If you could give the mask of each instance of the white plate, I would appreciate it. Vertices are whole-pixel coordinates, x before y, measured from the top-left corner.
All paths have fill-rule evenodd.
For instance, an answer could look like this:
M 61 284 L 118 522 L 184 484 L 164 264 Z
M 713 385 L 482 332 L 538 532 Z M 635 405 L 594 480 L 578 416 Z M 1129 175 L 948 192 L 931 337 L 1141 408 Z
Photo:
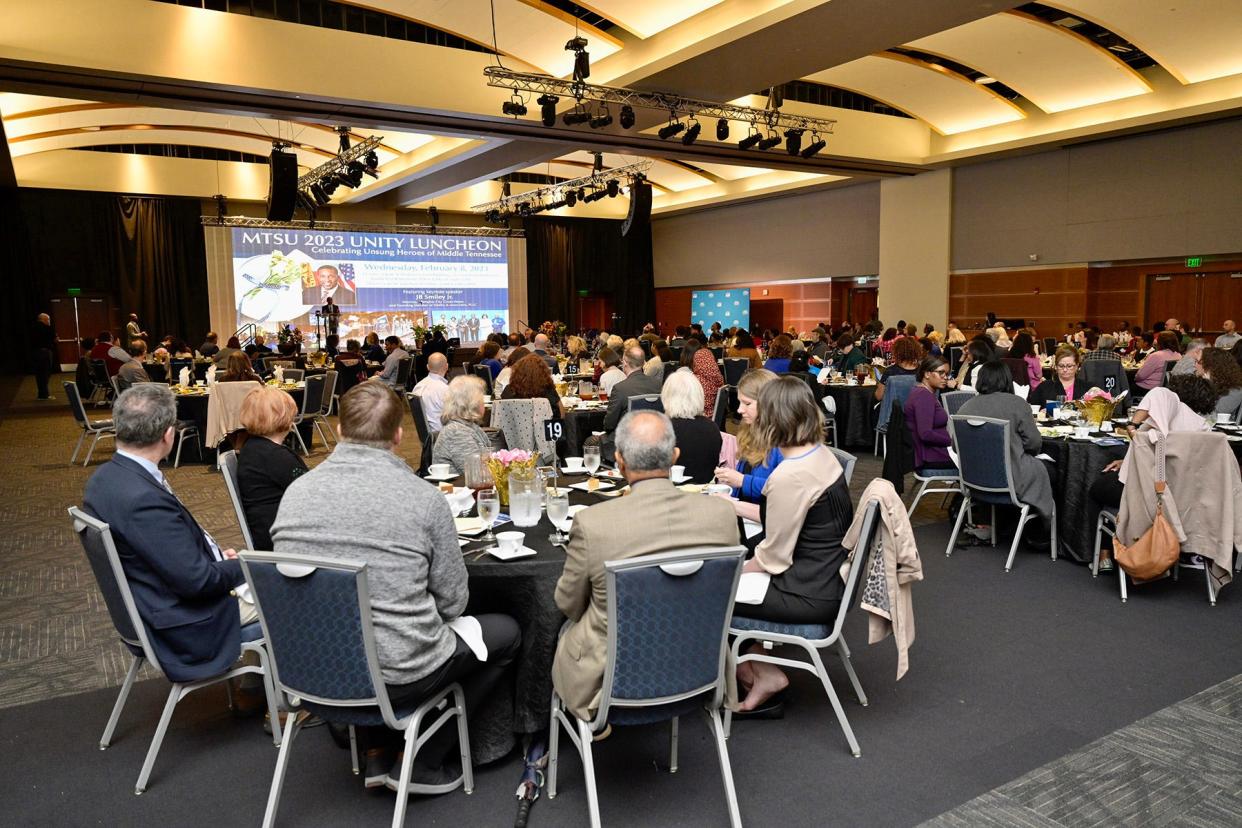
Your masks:
M 593 490 L 589 488 L 589 481 L 585 481 L 573 484 L 568 487 L 569 488 L 589 493 L 593 491 L 596 492 L 606 491 L 615 488 L 615 484 L 607 481 L 600 481 L 598 487 Z
M 532 556 L 537 554 L 535 550 L 525 546 L 521 546 L 512 552 L 504 552 L 498 547 L 491 548 L 486 550 L 488 554 L 500 560 L 510 560 Z
M 447 475 L 434 475 L 429 473 L 423 478 L 427 480 L 437 482 L 448 482 L 460 476 L 459 473 L 451 473 Z
M 485 528 L 481 519 L 477 517 L 455 517 L 454 519 L 456 532 L 460 535 L 476 535 L 482 533 Z
M 617 497 L 625 495 L 631 490 L 629 485 L 613 490 L 608 490 L 602 489 L 595 492 L 598 495 L 602 497 Z
M 623 479 L 623 475 L 615 469 L 607 469 L 601 468 L 596 472 L 595 476 L 601 478 L 606 478 L 614 480 L 619 480 Z

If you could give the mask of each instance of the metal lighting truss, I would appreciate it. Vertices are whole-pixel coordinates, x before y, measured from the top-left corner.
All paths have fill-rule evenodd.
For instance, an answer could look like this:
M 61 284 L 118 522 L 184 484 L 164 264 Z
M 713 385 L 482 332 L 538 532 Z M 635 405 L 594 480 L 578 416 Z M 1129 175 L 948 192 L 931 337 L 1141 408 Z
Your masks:
M 497 200 L 473 206 L 471 209 L 477 213 L 484 213 L 496 210 L 504 214 L 511 214 L 514 208 L 523 203 L 531 205 L 541 204 L 562 199 L 564 193 L 582 188 L 597 190 L 605 188 L 609 180 L 634 179 L 651 168 L 652 163 L 649 159 L 640 161 L 620 167 L 594 172 L 587 176 L 504 197 Z
M 755 126 L 762 124 L 773 130 L 800 129 L 826 135 L 832 134 L 837 120 L 783 113 L 778 109 L 759 109 L 726 103 L 701 100 L 663 92 L 645 92 L 560 79 L 545 75 L 517 72 L 503 67 L 489 66 L 483 69 L 489 86 L 540 95 L 547 94 L 575 99 L 580 103 L 587 101 L 608 104 L 639 106 L 697 118 L 722 118 L 727 120 L 748 122 Z
M 206 226 L 235 227 L 261 229 L 295 229 L 328 232 L 370 232 L 391 233 L 396 232 L 448 236 L 505 237 L 519 237 L 524 235 L 524 231 L 493 227 L 454 227 L 439 225 L 379 225 L 338 222 L 279 221 L 239 216 L 201 216 L 201 225 Z
M 338 172 L 345 172 L 351 162 L 358 160 L 379 146 L 383 137 L 372 135 L 298 178 L 297 187 L 299 191 L 308 190 L 310 186 L 317 183 L 331 175 Z

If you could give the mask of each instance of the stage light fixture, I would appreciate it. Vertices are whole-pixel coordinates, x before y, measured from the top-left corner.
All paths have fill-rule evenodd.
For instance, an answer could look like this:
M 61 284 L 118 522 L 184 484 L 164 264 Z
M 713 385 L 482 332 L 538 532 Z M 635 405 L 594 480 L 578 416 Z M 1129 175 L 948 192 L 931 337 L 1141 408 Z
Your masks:
M 694 121 L 685 132 L 681 139 L 684 145 L 692 145 L 697 139 L 701 132 L 701 125 L 698 121 Z
M 349 127 L 345 126 L 339 126 L 335 128 L 339 135 L 338 154 L 347 152 L 350 148 Z
M 306 191 L 303 190 L 298 192 L 297 200 L 300 205 L 306 209 L 309 213 L 313 214 L 316 210 L 317 205 L 314 198 Z
M 605 108 L 589 121 L 589 126 L 594 129 L 606 127 L 612 124 L 613 118 L 609 110 Z
M 504 115 L 509 116 L 517 117 L 526 115 L 528 111 L 527 107 L 520 97 L 515 93 L 512 98 L 502 104 L 502 111 Z
M 814 141 L 801 150 L 801 157 L 806 158 L 811 158 L 826 147 L 826 141 L 816 133 L 813 133 L 812 137 Z
M 761 134 L 755 131 L 751 131 L 747 136 L 738 142 L 738 148 L 742 150 L 751 150 L 761 139 Z
M 530 215 L 532 211 L 532 208 L 530 204 L 526 202 L 523 202 L 518 205 L 518 211 L 521 216 L 525 217 Z
M 330 201 L 330 197 L 324 186 L 317 183 L 311 185 L 309 189 L 317 205 L 321 206 L 326 204 Z
M 565 194 L 565 205 L 571 208 L 576 206 L 578 199 L 577 191 L 571 190 Z
M 356 188 L 360 186 L 362 182 L 362 177 L 365 169 L 361 163 L 357 161 L 353 161 L 348 164 L 346 175 L 346 182 L 349 187 Z
M 619 194 L 620 188 L 620 182 L 616 179 L 610 179 L 606 185 L 606 192 L 609 198 L 615 198 Z
M 761 150 L 768 150 L 780 143 L 781 139 L 779 135 L 772 133 L 758 142 L 756 146 Z
M 716 137 L 718 141 L 724 141 L 728 140 L 730 132 L 729 120 L 722 118 L 718 120 L 716 127 Z
M 635 111 L 629 104 L 621 106 L 619 117 L 619 123 L 622 128 L 627 130 L 633 127 L 636 121 Z
M 786 149 L 787 153 L 792 156 L 798 155 L 801 149 L 802 141 L 804 130 L 800 129 L 791 129 L 785 132 Z
M 555 126 L 556 118 L 556 108 L 559 102 L 559 97 L 549 94 L 544 94 L 536 100 L 541 108 L 541 116 L 542 122 L 545 127 L 550 127 Z
M 592 116 L 589 111 L 578 107 L 574 108 L 562 116 L 562 120 L 565 125 L 570 126 L 578 125 L 589 122 Z
M 585 51 L 588 44 L 587 39 L 577 35 L 566 43 L 565 50 L 574 52 L 573 80 L 578 82 L 585 81 L 590 75 L 589 53 Z
M 329 176 L 322 180 L 321 186 L 326 194 L 330 197 L 335 192 L 338 187 L 338 183 L 336 180 L 335 176 Z
M 685 125 L 679 121 L 672 121 L 658 130 L 658 136 L 662 141 L 676 135 L 685 129 Z
M 585 187 L 580 187 L 577 191 L 577 199 L 580 201 L 585 201 L 587 194 Z

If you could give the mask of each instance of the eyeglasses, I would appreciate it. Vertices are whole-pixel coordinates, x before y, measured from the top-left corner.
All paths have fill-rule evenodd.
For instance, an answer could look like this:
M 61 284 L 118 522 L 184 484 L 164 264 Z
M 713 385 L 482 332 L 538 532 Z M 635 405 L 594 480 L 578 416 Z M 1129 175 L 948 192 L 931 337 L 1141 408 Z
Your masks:
M 1060 370 L 1068 370 L 1077 368 L 1077 363 L 1059 363 L 1056 367 Z
M 937 370 L 933 372 L 940 377 L 947 378 L 951 373 L 947 370 Z

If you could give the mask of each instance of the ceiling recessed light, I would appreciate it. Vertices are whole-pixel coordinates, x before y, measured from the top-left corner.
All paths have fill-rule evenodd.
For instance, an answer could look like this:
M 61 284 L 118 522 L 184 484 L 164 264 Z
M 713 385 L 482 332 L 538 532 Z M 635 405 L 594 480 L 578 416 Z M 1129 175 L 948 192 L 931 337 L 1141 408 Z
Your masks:
M 974 79 L 975 84 L 986 84 L 997 83 L 996 79 L 986 75 L 982 75 Z

